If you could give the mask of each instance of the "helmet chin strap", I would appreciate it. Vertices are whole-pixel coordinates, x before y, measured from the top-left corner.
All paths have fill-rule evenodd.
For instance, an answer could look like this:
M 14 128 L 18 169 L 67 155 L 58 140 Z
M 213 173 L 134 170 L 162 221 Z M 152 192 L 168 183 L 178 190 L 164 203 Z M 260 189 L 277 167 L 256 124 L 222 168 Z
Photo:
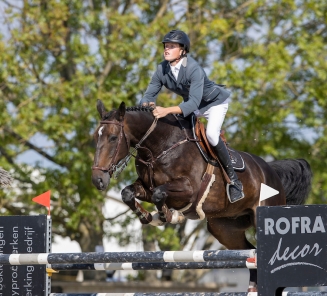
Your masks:
M 170 64 L 176 61 L 178 61 L 184 57 L 188 56 L 186 55 L 188 54 L 184 51 L 186 50 L 183 50 L 183 53 L 177 58 L 171 61 L 169 61 Z

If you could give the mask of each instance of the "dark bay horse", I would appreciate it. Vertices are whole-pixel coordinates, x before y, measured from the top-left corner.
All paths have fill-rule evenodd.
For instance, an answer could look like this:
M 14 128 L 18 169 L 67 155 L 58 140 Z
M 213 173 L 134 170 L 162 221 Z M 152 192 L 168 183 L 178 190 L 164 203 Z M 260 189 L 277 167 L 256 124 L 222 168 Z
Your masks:
M 208 231 L 222 244 L 228 249 L 254 249 L 253 245 L 246 239 L 245 231 L 255 224 L 256 209 L 259 204 L 261 182 L 280 192 L 276 195 L 262 201 L 261 205 L 267 206 L 303 204 L 310 190 L 312 174 L 309 164 L 303 159 L 292 159 L 276 161 L 268 163 L 261 158 L 250 153 L 240 152 L 246 166 L 245 170 L 237 173 L 244 187 L 245 198 L 234 203 L 229 202 L 226 192 L 226 181 L 220 166 L 214 167 L 213 176 L 206 190 L 202 190 L 201 185 L 208 166 L 203 156 L 199 150 L 193 135 L 190 121 L 175 116 L 171 114 L 157 121 L 153 116 L 149 107 L 132 107 L 126 108 L 123 102 L 118 109 L 107 112 L 102 102 L 98 99 L 97 108 L 101 118 L 100 124 L 94 135 L 96 144 L 96 149 L 92 174 L 92 182 L 100 190 L 105 190 L 108 186 L 112 176 L 122 163 L 128 161 L 130 148 L 134 149 L 135 162 L 138 179 L 132 184 L 122 190 L 122 199 L 140 219 L 141 223 L 157 225 L 168 222 L 175 223 L 183 222 L 184 217 L 192 219 L 201 219 L 206 218 Z M 159 214 L 148 213 L 135 199 L 155 204 Z M 250 270 L 250 281 L 256 283 L 256 270 Z M 191 205 L 198 199 L 200 190 L 201 196 L 196 208 Z

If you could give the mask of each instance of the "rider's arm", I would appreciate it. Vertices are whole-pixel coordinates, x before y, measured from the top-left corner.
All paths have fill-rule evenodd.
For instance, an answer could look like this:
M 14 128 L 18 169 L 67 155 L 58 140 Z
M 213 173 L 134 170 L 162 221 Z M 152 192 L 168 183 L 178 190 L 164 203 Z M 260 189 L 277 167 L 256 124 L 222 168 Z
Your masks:
M 151 102 L 155 102 L 160 91 L 162 87 L 162 82 L 158 73 L 162 67 L 163 66 L 159 65 L 156 72 L 154 73 L 145 93 L 139 104 L 141 105 L 150 103 Z
M 152 112 L 155 117 L 160 118 L 164 117 L 169 114 L 181 114 L 183 113 L 180 107 L 179 106 L 175 106 L 164 108 L 165 107 L 156 106 L 156 107 Z

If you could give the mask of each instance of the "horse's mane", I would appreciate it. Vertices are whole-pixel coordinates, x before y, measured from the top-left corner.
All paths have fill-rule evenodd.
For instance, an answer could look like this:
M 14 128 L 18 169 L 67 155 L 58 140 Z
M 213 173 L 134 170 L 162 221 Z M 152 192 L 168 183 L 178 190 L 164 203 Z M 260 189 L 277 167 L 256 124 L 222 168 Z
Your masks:
M 154 108 L 153 106 L 133 106 L 129 107 L 126 107 L 126 111 L 128 112 L 133 111 L 138 111 L 151 112 L 155 109 Z
M 138 111 L 151 112 L 154 110 L 154 106 L 132 106 L 130 107 L 126 107 L 126 112 Z M 117 109 L 116 109 L 114 109 L 108 112 L 104 115 L 102 120 L 106 120 L 112 117 L 113 113 L 117 111 Z

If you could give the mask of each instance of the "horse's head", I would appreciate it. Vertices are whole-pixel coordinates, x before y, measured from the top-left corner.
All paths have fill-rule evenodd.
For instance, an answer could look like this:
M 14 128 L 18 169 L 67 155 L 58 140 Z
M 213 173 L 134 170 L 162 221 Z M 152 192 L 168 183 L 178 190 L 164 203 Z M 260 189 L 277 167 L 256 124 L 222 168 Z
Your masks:
M 124 158 L 129 153 L 129 142 L 124 131 L 125 103 L 121 103 L 118 110 L 113 110 L 107 113 L 101 100 L 97 100 L 97 109 L 101 118 L 100 124 L 94 134 L 94 138 L 96 143 L 96 149 L 92 171 L 92 183 L 100 190 L 105 190 L 108 186 L 112 175 L 116 168 L 118 162 Z

